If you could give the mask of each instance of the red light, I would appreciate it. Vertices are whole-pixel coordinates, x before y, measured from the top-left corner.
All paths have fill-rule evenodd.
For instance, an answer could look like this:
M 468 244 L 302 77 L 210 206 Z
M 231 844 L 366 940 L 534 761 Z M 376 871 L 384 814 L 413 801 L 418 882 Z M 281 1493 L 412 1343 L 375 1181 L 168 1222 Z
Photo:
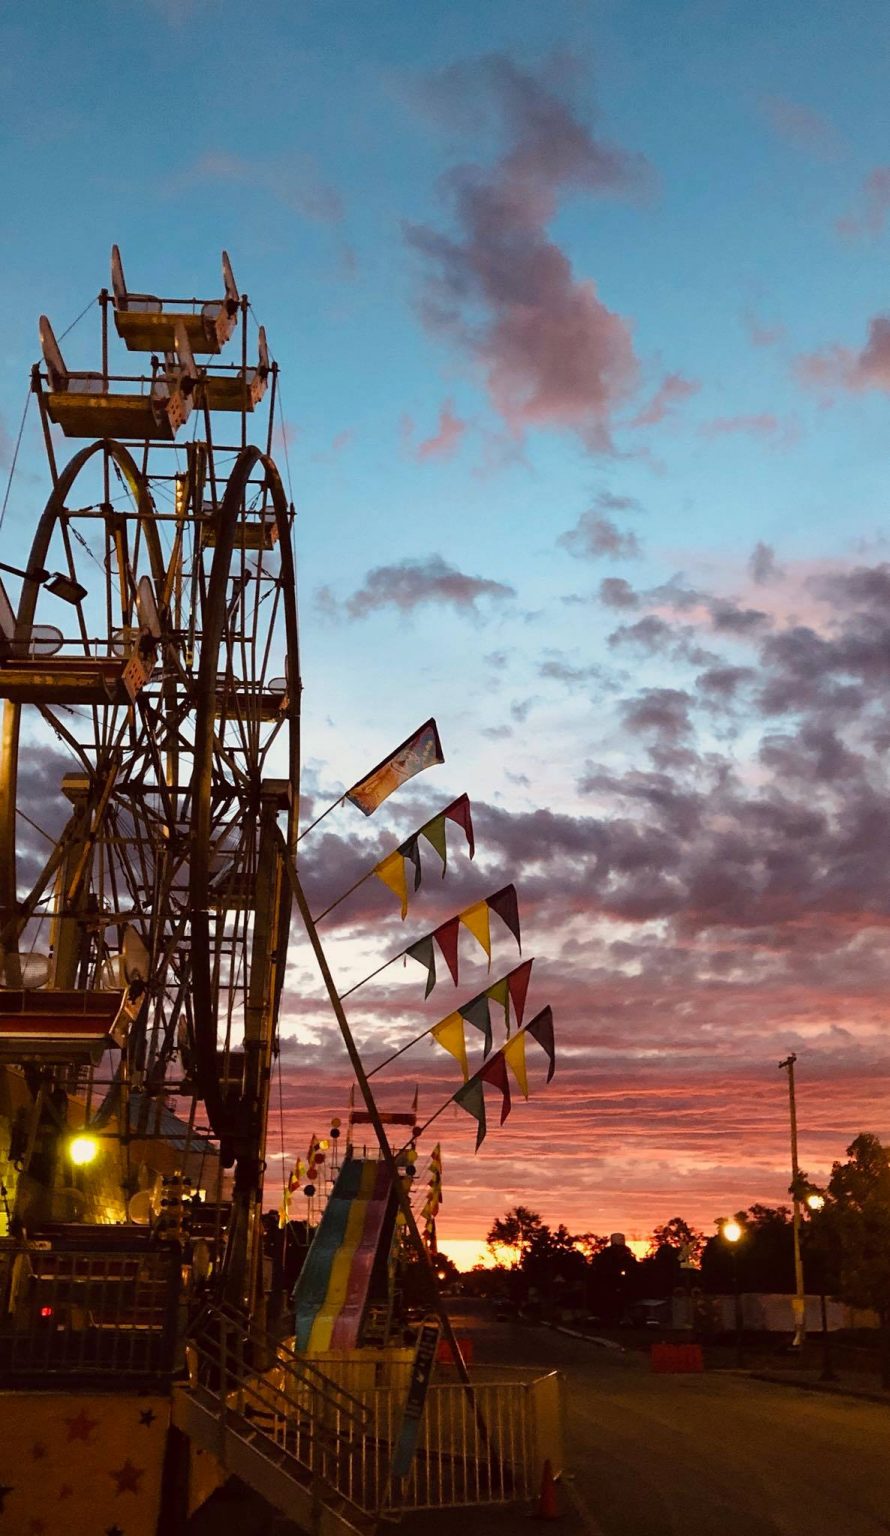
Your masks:
M 53 1317 L 54 1311 L 53 1306 L 42 1306 L 39 1310 L 40 1317 L 45 1318 Z

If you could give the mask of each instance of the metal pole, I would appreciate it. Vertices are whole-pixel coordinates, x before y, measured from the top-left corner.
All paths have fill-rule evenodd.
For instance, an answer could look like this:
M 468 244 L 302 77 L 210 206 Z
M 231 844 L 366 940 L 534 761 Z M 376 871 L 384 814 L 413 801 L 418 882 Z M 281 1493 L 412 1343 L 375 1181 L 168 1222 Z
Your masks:
M 796 1104 L 794 1073 L 796 1054 L 792 1052 L 785 1060 L 779 1063 L 779 1070 L 788 1070 L 791 1146 L 792 1180 L 793 1246 L 795 1281 L 794 1313 L 795 1329 L 792 1347 L 798 1349 L 802 1347 L 805 1335 L 805 1293 L 801 1249 L 800 1173 L 798 1159 Z
M 742 1345 L 742 1317 L 741 1298 L 739 1284 L 737 1246 L 732 1247 L 734 1298 L 734 1313 L 736 1356 L 736 1368 L 741 1369 L 743 1364 Z
M 828 1325 L 826 1294 L 824 1280 L 820 1290 L 821 1325 L 822 1335 L 822 1369 L 820 1375 L 820 1381 L 831 1382 L 839 1380 L 834 1370 L 831 1356 L 830 1335 Z

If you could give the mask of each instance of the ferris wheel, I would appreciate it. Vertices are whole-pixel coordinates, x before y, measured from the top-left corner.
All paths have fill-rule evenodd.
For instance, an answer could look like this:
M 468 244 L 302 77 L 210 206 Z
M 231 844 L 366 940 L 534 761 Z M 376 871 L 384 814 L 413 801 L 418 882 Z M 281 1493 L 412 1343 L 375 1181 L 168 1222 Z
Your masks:
M 223 1272 L 229 1300 L 245 1302 L 256 1287 L 269 1082 L 286 958 L 290 905 L 281 860 L 295 849 L 299 807 L 299 669 L 292 507 L 271 453 L 278 374 L 260 326 L 248 358 L 251 309 L 223 252 L 223 296 L 210 301 L 129 293 L 115 246 L 111 288 L 99 294 L 101 363 L 96 372 L 71 371 L 46 317 L 39 322 L 43 359 L 31 373 L 52 487 L 29 546 L 0 570 L 20 580 L 18 601 L 0 584 L 0 1058 L 23 1067 L 39 1112 L 41 1096 L 82 1091 L 89 1116 L 120 1127 L 124 1194 L 136 1188 L 127 1153 L 134 1133 L 145 1130 L 154 1106 L 177 1090 L 192 1122 L 201 1103 L 224 1166 L 235 1168 Z M 50 1191 L 21 1179 L 22 1217 L 51 1209 Z M 34 777 L 33 763 L 65 764 L 54 786 Z M 261 447 L 249 442 L 249 429 L 268 407 Z M 68 439 L 88 439 L 62 467 L 57 459 Z M 109 371 L 114 341 L 136 357 Z M 219 361 L 230 341 L 241 355 L 233 364 Z

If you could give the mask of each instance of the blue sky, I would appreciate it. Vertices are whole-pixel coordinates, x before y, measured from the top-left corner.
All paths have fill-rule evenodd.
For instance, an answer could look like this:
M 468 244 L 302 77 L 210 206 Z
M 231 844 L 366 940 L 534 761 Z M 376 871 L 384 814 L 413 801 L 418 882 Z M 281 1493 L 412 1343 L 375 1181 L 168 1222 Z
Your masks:
M 715 816 L 710 868 L 726 862 L 717 839 L 756 803 L 825 803 L 826 826 L 857 816 L 865 792 L 883 795 L 880 674 L 854 673 L 864 697 L 857 719 L 828 717 L 833 701 L 767 697 L 799 625 L 822 642 L 880 623 L 852 574 L 883 571 L 890 345 L 881 332 L 865 357 L 869 325 L 887 310 L 889 15 L 874 5 L 727 3 L 362 3 L 44 2 L 4 13 L 0 78 L 4 144 L 3 255 L 7 301 L 0 408 L 7 465 L 44 308 L 60 333 L 107 280 L 110 243 L 120 244 L 131 288 L 215 295 L 223 245 L 282 366 L 282 397 L 298 522 L 308 789 L 336 793 L 431 712 L 442 728 L 447 767 L 390 816 L 400 836 L 453 791 L 478 796 L 493 837 L 488 863 L 455 887 L 454 909 L 491 873 L 528 878 L 532 927 L 563 1004 L 567 1104 L 579 1107 L 573 1145 L 596 1147 L 582 1189 L 560 1210 L 568 1175 L 556 1175 L 540 1198 L 554 1219 L 641 1229 L 687 1197 L 690 1115 L 712 1126 L 688 1216 L 710 1218 L 712 1202 L 782 1197 L 782 1107 L 745 1131 L 759 1150 L 754 1177 L 720 1145 L 721 1095 L 756 1077 L 800 1035 L 817 1083 L 839 1071 L 850 1086 L 833 1117 L 814 1095 L 820 1131 L 809 1160 L 827 1164 L 859 1129 L 884 1129 L 887 1103 L 873 1098 L 885 1061 L 874 1025 L 885 980 L 877 937 L 887 911 L 878 868 L 850 879 L 837 843 L 812 854 L 834 925 L 817 943 L 854 971 L 851 929 L 873 936 L 867 997 L 788 1002 L 790 940 L 801 922 L 786 904 L 754 919 L 705 916 L 701 880 L 668 868 L 651 796 L 655 774 L 712 807 L 723 767 L 742 788 Z M 448 1121 L 457 1165 L 452 1236 L 468 1238 L 479 1205 L 497 1215 L 507 1161 L 522 1143 L 518 1115 L 472 1164 L 467 1126 Z M 662 1094 L 715 1029 L 724 1044 L 663 1143 L 654 1129 L 631 1176 L 601 1143 L 619 1089 L 628 1126 L 657 1125 Z M 600 837 L 626 819 L 640 841 L 641 881 L 677 894 L 648 914 L 609 910 Z M 855 746 L 861 772 L 826 769 L 817 786 L 776 759 L 775 733 L 812 757 L 817 730 L 850 748 L 867 715 L 875 729 Z M 32 420 L 2 539 L 23 534 L 44 499 Z M 293 1137 L 306 1138 L 337 1088 L 321 1075 L 294 1089 Z M 362 913 L 341 931 L 345 961 L 392 941 Z M 571 878 L 540 856 L 541 815 L 560 817 Z M 734 1001 L 708 979 L 717 934 L 733 953 Z M 671 974 L 670 1026 L 642 1048 L 639 1022 L 657 1017 L 665 971 Z M 94 332 L 82 321 L 64 346 L 72 367 L 91 365 Z M 546 251 L 549 280 L 523 294 L 522 256 Z M 577 331 L 547 306 L 559 290 L 580 305 Z M 732 708 L 715 668 L 741 668 Z M 317 1050 L 325 1030 L 320 1009 L 300 1025 Z M 609 1025 L 598 1045 L 588 1027 L 606 995 Z M 529 1136 L 547 1137 L 543 1108 L 525 1111 Z M 850 686 L 850 657 L 820 660 Z M 485 218 L 460 221 L 474 195 Z M 757 889 L 772 877 L 763 851 Z

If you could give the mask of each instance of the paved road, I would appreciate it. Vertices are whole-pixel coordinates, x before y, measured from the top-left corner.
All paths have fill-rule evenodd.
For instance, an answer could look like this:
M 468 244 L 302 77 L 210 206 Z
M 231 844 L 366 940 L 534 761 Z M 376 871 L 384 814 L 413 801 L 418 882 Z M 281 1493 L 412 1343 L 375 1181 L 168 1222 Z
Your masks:
M 640 1354 L 606 1351 L 548 1330 L 494 1323 L 490 1307 L 456 1303 L 454 1320 L 459 1332 L 473 1334 L 477 1362 L 528 1366 L 530 1373 L 556 1368 L 568 1379 L 569 1451 L 580 1512 L 568 1510 L 561 1529 L 605 1536 L 873 1536 L 890 1531 L 890 1406 L 848 1398 L 827 1396 L 720 1372 L 697 1376 L 652 1376 Z M 431 1536 L 448 1531 L 473 1536 L 477 1531 L 506 1536 L 517 1528 L 516 1516 L 427 1516 L 425 1528 Z

